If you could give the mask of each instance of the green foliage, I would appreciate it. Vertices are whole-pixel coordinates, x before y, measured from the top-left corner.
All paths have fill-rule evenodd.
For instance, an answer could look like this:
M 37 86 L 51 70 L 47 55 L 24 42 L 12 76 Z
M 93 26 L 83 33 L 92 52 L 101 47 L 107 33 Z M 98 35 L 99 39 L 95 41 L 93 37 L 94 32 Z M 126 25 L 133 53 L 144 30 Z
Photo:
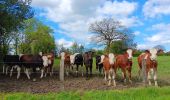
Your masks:
M 127 48 L 127 46 L 124 41 L 116 41 L 111 44 L 111 48 L 110 52 L 117 54 L 121 54 L 124 53 Z
M 39 21 L 35 19 L 30 19 L 26 21 L 25 22 L 26 26 L 24 32 L 23 32 L 25 36 L 25 38 L 23 42 L 19 45 L 19 51 L 22 53 L 30 53 L 35 54 L 40 52 L 47 53 L 53 51 L 54 51 L 55 47 L 55 41 L 52 35 L 53 31 L 51 28 L 43 24 Z
M 32 8 L 31 9 L 30 4 L 31 0 L 1 0 L 0 3 L 0 23 L 1 21 L 0 26 L 0 31 L 3 32 L 4 32 L 4 31 L 8 33 L 12 31 L 17 31 L 19 29 L 23 27 L 23 21 L 33 17 L 33 13 L 34 15 Z
M 26 20 L 33 17 L 34 13 L 30 5 L 31 0 L 0 0 L 0 52 L 1 50 L 0 55 L 1 56 L 0 59 L 1 62 L 2 58 L 3 55 L 8 53 L 9 49 L 9 42 L 10 42 L 8 38 L 9 38 L 13 37 L 11 36 L 12 32 L 15 32 L 21 30 L 23 28 L 23 24 L 24 20 Z
M 76 53 L 83 53 L 85 48 L 84 47 L 83 45 L 80 45 L 76 42 L 74 42 L 70 49 L 72 50 L 70 50 L 73 54 Z

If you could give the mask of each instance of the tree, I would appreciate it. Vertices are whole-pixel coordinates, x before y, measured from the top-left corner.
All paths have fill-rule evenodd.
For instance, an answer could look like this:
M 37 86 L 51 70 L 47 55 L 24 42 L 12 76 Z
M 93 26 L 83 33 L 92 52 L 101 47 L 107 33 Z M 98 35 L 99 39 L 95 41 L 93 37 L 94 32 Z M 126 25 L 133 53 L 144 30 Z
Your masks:
M 47 53 L 55 50 L 55 42 L 53 36 L 52 37 L 53 30 L 49 27 L 40 22 L 39 20 L 35 19 L 30 19 L 26 21 L 25 22 L 26 26 L 23 32 L 25 36 L 24 37 L 24 41 L 19 45 L 19 49 L 20 53 L 29 53 L 36 54 L 40 52 Z
M 165 51 L 166 50 L 164 46 L 162 45 L 157 45 L 153 47 L 156 48 L 156 49 Z
M 31 1 L 32 0 L 1 0 L 0 3 L 0 55 L 3 55 L 7 53 L 8 52 L 9 44 L 13 35 L 15 35 L 15 31 L 16 32 L 22 29 L 24 25 L 23 24 L 24 20 L 26 20 L 33 17 L 34 13 L 30 5 Z
M 130 30 L 129 32 L 129 29 L 121 25 L 122 24 L 118 21 L 113 20 L 115 19 L 110 18 L 106 18 L 100 21 L 96 21 L 96 22 L 90 24 L 89 31 L 93 33 L 95 35 L 92 38 L 93 42 L 95 40 L 96 43 L 102 45 L 106 45 L 106 51 L 109 52 L 110 52 L 111 44 L 115 41 L 126 39 L 128 38 Z
M 83 45 L 80 45 L 76 42 L 75 41 L 71 47 L 71 52 L 74 53 L 83 53 L 85 48 L 84 47 Z

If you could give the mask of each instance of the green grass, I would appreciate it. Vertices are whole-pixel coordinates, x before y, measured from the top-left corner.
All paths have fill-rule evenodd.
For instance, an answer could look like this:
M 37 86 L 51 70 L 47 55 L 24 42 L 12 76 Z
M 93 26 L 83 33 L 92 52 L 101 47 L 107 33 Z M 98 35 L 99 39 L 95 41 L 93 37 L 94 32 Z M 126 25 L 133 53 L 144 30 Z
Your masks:
M 120 90 L 96 91 L 86 91 L 82 92 L 78 91 L 74 92 L 63 92 L 57 93 L 39 94 L 21 93 L 16 93 L 2 94 L 0 95 L 0 99 L 5 100 L 170 100 L 170 87 L 157 88 L 153 87 L 148 87 L 150 88 L 134 88 L 130 89 Z
M 170 56 L 158 56 L 158 78 L 162 78 L 165 79 L 170 78 Z M 138 74 L 137 71 L 138 73 L 138 68 L 137 57 L 134 57 L 133 60 L 132 75 L 133 77 L 138 75 Z M 59 65 L 60 61 L 59 59 L 55 59 L 54 66 L 57 71 L 59 69 Z M 96 70 L 95 58 L 94 57 L 93 68 L 93 72 L 97 71 Z M 120 73 L 120 72 L 121 71 L 117 72 Z
M 159 83 L 163 83 L 164 85 L 161 86 L 161 88 L 154 87 L 144 88 L 139 87 L 137 88 L 133 88 L 121 90 L 105 90 L 101 91 L 97 90 L 93 91 L 73 91 L 56 93 L 40 94 L 21 93 L 0 93 L 0 100 L 2 99 L 3 100 L 170 100 L 170 86 L 166 86 L 164 82 L 168 82 L 169 85 L 170 81 L 170 56 L 159 56 L 158 59 L 158 77 Z M 135 57 L 134 56 L 133 61 L 132 76 L 134 79 L 137 75 L 138 69 L 137 58 Z M 54 65 L 56 70 L 57 69 L 59 68 L 59 59 L 56 59 Z M 95 72 L 95 67 L 96 69 L 95 62 L 95 61 L 94 60 L 93 72 Z M 119 76 L 121 71 L 119 69 Z

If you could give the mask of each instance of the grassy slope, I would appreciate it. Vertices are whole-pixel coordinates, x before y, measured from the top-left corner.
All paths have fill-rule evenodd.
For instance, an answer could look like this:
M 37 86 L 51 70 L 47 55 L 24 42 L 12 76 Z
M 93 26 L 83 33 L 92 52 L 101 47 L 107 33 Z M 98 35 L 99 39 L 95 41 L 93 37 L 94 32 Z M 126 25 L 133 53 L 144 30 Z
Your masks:
M 73 99 L 76 100 L 82 99 L 80 100 L 102 100 L 106 99 L 111 100 L 109 99 L 122 100 L 162 100 L 170 100 L 170 87 L 165 87 L 159 88 L 152 87 L 148 88 L 138 88 L 122 90 L 118 90 L 100 91 L 87 91 L 65 92 L 58 93 L 40 94 L 36 94 L 18 93 L 0 94 L 0 99 L 1 100 L 1 98 L 5 98 L 7 100 L 47 100 L 45 99 L 51 100 L 55 100 L 53 99 L 60 100 L 69 100 Z M 170 56 L 162 56 L 158 57 L 158 78 L 160 82 L 163 81 L 169 82 L 170 84 Z M 135 77 L 137 76 L 138 67 L 136 58 L 134 58 L 133 61 L 134 62 L 133 65 L 132 76 Z M 59 61 L 60 60 L 56 60 L 55 63 L 55 68 L 58 69 Z M 93 69 L 95 70 L 95 61 Z M 120 71 L 119 72 L 120 74 Z
M 165 79 L 170 78 L 170 56 L 159 56 L 158 59 L 158 77 L 162 79 Z M 136 77 L 138 73 L 138 68 L 137 57 L 134 57 L 133 60 L 132 75 L 132 77 Z M 59 67 L 59 59 L 56 59 L 54 65 L 56 70 L 57 69 L 58 70 L 59 69 L 58 65 Z M 96 68 L 95 62 L 95 58 L 94 60 L 93 67 L 93 72 L 96 72 L 95 68 Z M 120 73 L 120 71 L 117 72 Z

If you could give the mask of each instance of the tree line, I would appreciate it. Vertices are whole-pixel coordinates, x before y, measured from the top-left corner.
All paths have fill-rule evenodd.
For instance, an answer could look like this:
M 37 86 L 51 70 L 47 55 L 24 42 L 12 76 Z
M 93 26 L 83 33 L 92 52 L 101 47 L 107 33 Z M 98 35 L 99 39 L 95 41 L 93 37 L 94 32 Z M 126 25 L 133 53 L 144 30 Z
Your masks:
M 14 54 L 22 54 L 20 53 L 27 54 L 37 54 L 40 52 L 47 53 L 55 50 L 55 41 L 53 35 L 53 30 L 48 26 L 44 24 L 40 21 L 38 19 L 34 18 L 34 11 L 32 7 L 30 6 L 31 2 L 31 0 L 1 0 L 0 3 L 0 63 L 2 60 L 3 56 L 7 54 L 13 53 Z

